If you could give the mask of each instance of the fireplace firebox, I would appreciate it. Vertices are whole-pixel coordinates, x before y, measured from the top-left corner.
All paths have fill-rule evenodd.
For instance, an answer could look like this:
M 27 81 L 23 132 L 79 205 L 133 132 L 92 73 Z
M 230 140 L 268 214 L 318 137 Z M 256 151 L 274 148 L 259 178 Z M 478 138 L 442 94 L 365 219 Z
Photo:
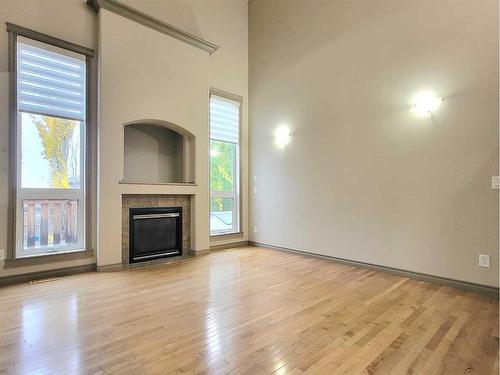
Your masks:
M 156 207 L 154 208 L 130 208 L 129 215 L 129 262 L 131 263 L 168 257 L 182 255 L 182 207 Z

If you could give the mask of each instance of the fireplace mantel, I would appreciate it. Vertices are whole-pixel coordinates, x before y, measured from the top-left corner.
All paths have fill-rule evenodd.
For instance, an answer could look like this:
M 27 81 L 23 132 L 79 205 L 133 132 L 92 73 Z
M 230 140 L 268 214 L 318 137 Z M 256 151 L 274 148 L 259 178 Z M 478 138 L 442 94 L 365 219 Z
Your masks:
M 164 183 L 158 182 L 160 183 L 152 182 L 143 182 L 133 181 L 121 180 L 120 179 L 119 184 L 132 185 L 149 185 L 153 186 L 157 185 L 170 186 L 198 186 L 197 184 L 193 182 L 179 183 L 172 183 L 168 182 Z
M 119 184 L 122 195 L 127 194 L 170 194 L 197 195 L 199 192 L 199 188 L 197 184 L 183 183 L 176 184 L 172 183 L 142 183 L 126 182 L 120 181 Z

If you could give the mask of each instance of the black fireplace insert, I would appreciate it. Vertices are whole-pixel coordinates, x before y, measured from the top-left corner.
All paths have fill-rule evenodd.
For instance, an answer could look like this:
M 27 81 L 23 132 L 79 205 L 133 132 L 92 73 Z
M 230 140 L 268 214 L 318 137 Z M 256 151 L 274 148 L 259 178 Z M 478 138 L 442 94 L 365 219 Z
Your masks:
M 131 263 L 168 257 L 182 255 L 182 207 L 156 207 L 154 208 L 131 208 L 129 214 L 129 262 Z

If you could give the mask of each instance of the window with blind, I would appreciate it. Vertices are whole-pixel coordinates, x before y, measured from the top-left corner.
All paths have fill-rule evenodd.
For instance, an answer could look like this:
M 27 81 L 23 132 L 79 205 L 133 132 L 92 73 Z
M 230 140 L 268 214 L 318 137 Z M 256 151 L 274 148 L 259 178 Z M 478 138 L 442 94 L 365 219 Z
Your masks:
M 16 79 L 17 89 L 16 106 L 17 110 L 16 135 L 17 140 L 16 228 L 15 255 L 18 258 L 85 249 L 85 157 L 86 77 L 87 73 L 86 56 L 61 48 L 17 35 L 16 40 Z
M 217 235 L 235 233 L 240 231 L 240 145 L 240 111 L 241 103 L 218 95 L 211 94 L 210 99 L 210 221 L 210 235 Z

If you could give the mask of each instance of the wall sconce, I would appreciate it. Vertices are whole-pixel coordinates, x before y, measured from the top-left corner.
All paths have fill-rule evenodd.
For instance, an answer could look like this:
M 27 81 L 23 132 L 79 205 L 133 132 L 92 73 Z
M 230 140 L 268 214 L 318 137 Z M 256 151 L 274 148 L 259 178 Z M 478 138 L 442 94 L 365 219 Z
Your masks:
M 414 99 L 414 109 L 417 114 L 422 115 L 428 115 L 435 111 L 440 105 L 444 101 L 444 97 L 439 97 L 435 95 L 429 91 L 424 91 L 417 94 Z
M 283 148 L 287 146 L 289 143 L 291 139 L 291 135 L 292 135 L 288 126 L 284 125 L 280 125 L 275 131 L 274 135 L 275 139 L 275 143 L 279 148 Z

